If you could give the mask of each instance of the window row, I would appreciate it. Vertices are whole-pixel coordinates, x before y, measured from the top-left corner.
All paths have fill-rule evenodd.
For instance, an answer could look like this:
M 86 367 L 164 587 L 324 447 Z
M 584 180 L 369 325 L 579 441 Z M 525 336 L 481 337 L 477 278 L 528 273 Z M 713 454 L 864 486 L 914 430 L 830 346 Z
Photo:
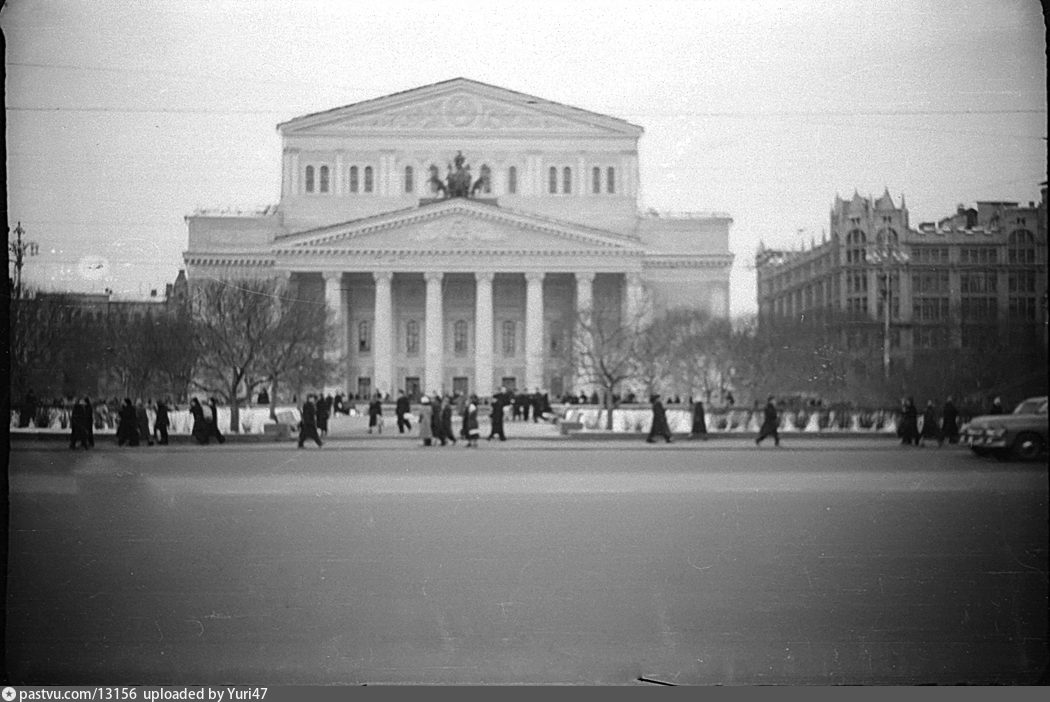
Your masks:
M 406 165 L 402 172 L 402 184 L 404 193 L 409 194 L 416 192 L 418 186 L 422 185 L 425 192 L 435 195 L 440 191 L 439 184 L 443 183 L 440 170 L 436 164 L 432 164 L 426 173 L 427 183 L 418 184 L 415 167 Z M 332 173 L 328 165 L 309 165 L 304 166 L 304 192 L 311 193 L 327 194 L 333 192 Z M 350 193 L 374 193 L 374 171 L 372 166 L 350 165 L 348 172 L 348 189 Z M 595 167 L 591 169 L 591 194 L 615 194 L 617 190 L 616 168 L 611 167 Z M 552 166 L 548 172 L 548 194 L 573 194 L 573 168 L 566 166 L 561 168 Z M 490 195 L 493 191 L 493 171 L 487 164 L 481 164 L 478 177 L 478 192 Z M 517 166 L 511 166 L 505 171 L 505 194 L 519 194 L 519 175 Z
M 504 357 L 513 357 L 518 355 L 518 322 L 511 320 L 504 320 L 499 324 L 501 352 Z M 458 320 L 452 323 L 452 352 L 459 357 L 468 354 L 469 334 L 469 326 L 467 320 Z M 548 331 L 548 351 L 554 356 L 562 355 L 568 348 L 568 337 L 565 326 L 558 323 L 552 323 Z M 417 320 L 409 320 L 405 323 L 403 351 L 411 356 L 420 354 L 421 323 Z M 361 354 L 371 354 L 373 341 L 373 321 L 363 320 L 357 324 L 357 351 Z

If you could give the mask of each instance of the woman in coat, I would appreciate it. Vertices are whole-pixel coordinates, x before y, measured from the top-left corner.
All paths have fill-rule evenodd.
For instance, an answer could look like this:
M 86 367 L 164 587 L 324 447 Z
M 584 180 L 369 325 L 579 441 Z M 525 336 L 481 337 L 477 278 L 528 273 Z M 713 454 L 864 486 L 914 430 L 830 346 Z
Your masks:
M 209 430 L 205 419 L 203 407 L 195 397 L 191 400 L 190 407 L 190 413 L 193 419 L 192 430 L 192 434 L 198 443 L 202 445 L 207 444 L 209 440 Z
M 443 411 L 444 409 L 441 396 L 436 392 L 430 403 L 431 407 L 431 432 L 435 440 L 439 441 L 441 446 L 445 446 L 449 437 L 445 435 L 443 423 Z
M 463 432 L 467 442 L 467 447 L 477 447 L 477 443 L 480 435 L 477 413 L 477 404 L 478 400 L 476 395 L 471 395 L 470 399 L 465 408 L 463 418 Z
M 382 413 L 382 407 L 381 396 L 378 391 L 369 405 L 369 420 L 368 433 L 372 433 L 374 427 L 381 435 L 383 426 Z
M 646 440 L 649 443 L 655 443 L 655 437 L 663 437 L 666 443 L 672 443 L 672 438 L 666 416 L 666 412 L 658 394 L 652 395 L 652 417 L 650 430 Z
M 135 412 L 136 419 L 139 436 L 151 447 L 153 444 L 152 433 L 149 427 L 149 418 L 144 404 L 142 400 L 138 399 L 136 403 Z
M 902 444 L 906 445 L 919 444 L 919 439 L 917 409 L 912 398 L 908 397 L 903 401 L 899 432 Z
M 422 445 L 428 447 L 432 445 L 433 433 L 432 425 L 433 417 L 429 398 L 425 395 L 420 398 L 420 409 L 418 417 L 419 427 L 419 436 L 422 441 Z
M 441 429 L 443 438 L 455 445 L 457 444 L 456 434 L 453 425 L 453 418 L 454 398 L 448 397 L 443 404 L 441 415 Z M 463 426 L 463 437 L 466 437 L 465 423 Z M 464 420 L 465 418 L 465 410 L 464 411 Z
M 90 422 L 90 417 L 87 409 L 84 404 L 84 401 L 75 401 L 71 411 L 70 422 L 71 429 L 70 448 L 75 450 L 79 442 L 86 450 L 90 447 L 88 438 L 87 427 Z
M 699 438 L 707 440 L 707 431 L 704 406 L 699 399 L 693 405 L 690 439 Z
M 214 397 L 209 400 L 210 416 L 210 420 L 208 426 L 209 435 L 214 436 L 220 445 L 225 442 L 225 438 L 219 428 L 217 405 L 216 399 Z
M 163 445 L 168 445 L 168 429 L 170 422 L 168 415 L 168 407 L 166 401 L 163 399 L 157 402 L 155 411 L 156 415 L 154 425 L 154 431 L 157 436 L 158 444 Z
M 941 437 L 936 409 L 933 401 L 929 400 L 925 408 L 923 415 L 923 425 L 919 440 L 919 445 L 924 446 L 925 440 L 929 439 L 941 443 Z

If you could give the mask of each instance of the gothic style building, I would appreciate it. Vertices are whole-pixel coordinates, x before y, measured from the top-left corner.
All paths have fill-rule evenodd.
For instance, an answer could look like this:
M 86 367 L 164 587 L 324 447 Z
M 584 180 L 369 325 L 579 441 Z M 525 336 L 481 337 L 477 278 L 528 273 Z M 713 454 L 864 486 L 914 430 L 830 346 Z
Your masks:
M 627 316 L 642 307 L 690 306 L 728 315 L 730 255 L 728 248 L 728 214 L 639 212 L 638 142 L 643 129 L 626 121 L 466 79 L 459 78 L 289 120 L 277 126 L 284 146 L 280 203 L 254 212 L 198 211 L 186 218 L 189 237 L 184 259 L 189 283 L 210 278 L 282 277 L 332 310 L 339 339 L 331 354 L 341 360 L 338 389 L 361 396 L 455 390 L 487 394 L 497 387 L 542 388 L 554 395 L 577 390 L 580 382 L 569 355 L 579 309 L 613 304 Z
M 1001 339 L 1016 348 L 1046 348 L 1047 296 L 1047 218 L 1046 187 L 1043 183 L 1041 202 L 978 201 L 976 209 L 959 205 L 956 214 L 912 228 L 903 196 L 898 207 L 887 190 L 879 199 L 854 194 L 848 201 L 836 196 L 830 215 L 830 238 L 803 251 L 760 249 L 756 256 L 757 294 L 760 324 L 790 323 L 826 312 L 839 312 L 838 324 L 848 346 L 857 350 L 883 347 L 886 356 L 910 366 L 918 353 L 943 354 L 959 349 L 982 348 L 991 339 Z

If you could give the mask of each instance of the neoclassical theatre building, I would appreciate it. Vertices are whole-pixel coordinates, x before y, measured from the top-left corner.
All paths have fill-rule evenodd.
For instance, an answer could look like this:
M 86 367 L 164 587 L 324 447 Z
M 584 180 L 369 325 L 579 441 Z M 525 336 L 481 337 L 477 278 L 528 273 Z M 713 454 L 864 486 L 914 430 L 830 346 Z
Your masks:
M 282 181 L 280 203 L 253 212 L 199 210 L 188 217 L 188 247 L 184 257 L 189 282 L 220 278 L 283 277 L 303 295 L 327 304 L 335 320 L 339 348 L 329 349 L 342 371 L 334 389 L 358 395 L 461 391 L 487 395 L 502 384 L 513 390 L 541 388 L 555 396 L 582 389 L 569 353 L 580 309 L 611 304 L 628 316 L 644 303 L 658 310 L 685 305 L 727 316 L 732 255 L 728 249 L 728 214 L 640 212 L 638 144 L 644 129 L 627 121 L 463 78 L 458 78 L 293 119 L 276 126 L 282 138 Z

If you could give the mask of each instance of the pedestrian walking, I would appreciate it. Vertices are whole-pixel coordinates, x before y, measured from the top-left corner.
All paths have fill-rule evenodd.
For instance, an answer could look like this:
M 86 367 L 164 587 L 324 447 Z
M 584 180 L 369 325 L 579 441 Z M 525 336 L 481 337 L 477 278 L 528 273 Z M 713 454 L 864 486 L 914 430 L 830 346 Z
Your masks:
M 693 403 L 692 412 L 691 429 L 689 439 L 698 439 L 707 440 L 707 431 L 705 415 L 705 410 L 702 401 L 697 400 Z
M 323 443 L 318 434 L 317 419 L 317 406 L 315 402 L 315 396 L 309 393 L 301 409 L 301 417 L 299 425 L 300 431 L 298 439 L 298 448 L 303 448 L 306 439 L 311 439 L 315 441 L 318 447 L 322 447 Z
M 959 438 L 958 411 L 954 404 L 952 396 L 947 397 L 941 412 L 941 444 L 945 439 L 951 444 L 958 444 Z
M 85 428 L 89 447 L 94 447 L 94 432 L 93 434 L 95 418 L 94 408 L 88 396 L 85 396 L 84 399 L 86 422 Z
M 170 421 L 168 414 L 168 407 L 166 399 L 162 399 L 157 402 L 155 412 L 154 431 L 159 445 L 168 445 L 169 441 L 168 432 Z
M 646 441 L 648 443 L 655 443 L 655 437 L 660 437 L 664 438 L 666 443 L 672 443 L 672 438 L 666 415 L 666 411 L 661 401 L 661 397 L 658 393 L 651 396 L 651 408 L 652 412 L 651 425 Z
M 205 445 L 209 443 L 210 438 L 210 434 L 204 412 L 203 407 L 195 396 L 190 403 L 190 413 L 193 420 L 191 433 L 199 445 Z
M 439 393 L 435 393 L 431 403 L 431 432 L 435 440 L 439 441 L 441 446 L 447 445 L 448 438 L 455 442 L 454 437 L 445 435 L 442 414 L 444 409 L 442 399 Z
M 148 414 L 145 406 L 142 400 L 138 399 L 136 402 L 135 411 L 138 433 L 141 438 L 140 440 L 146 442 L 149 447 L 153 445 L 152 431 L 150 431 Z
M 463 433 L 467 443 L 467 447 L 477 447 L 480 434 L 477 415 L 478 409 L 477 407 L 478 399 L 476 395 L 471 395 L 464 412 L 463 419 Z
M 493 395 L 491 403 L 490 422 L 490 433 L 486 439 L 490 441 L 494 438 L 498 437 L 500 441 L 506 441 L 506 437 L 504 431 L 504 409 L 506 401 L 505 388 L 501 387 L 497 393 Z
M 433 413 L 429 398 L 425 395 L 420 398 L 420 410 L 418 418 L 419 432 L 419 436 L 424 447 L 428 447 L 432 445 L 433 434 Z
M 775 399 L 772 395 L 767 398 L 767 403 L 763 411 L 763 423 L 760 429 L 759 435 L 755 441 L 756 445 L 760 445 L 765 438 L 770 437 L 774 438 L 775 446 L 779 446 L 780 441 L 778 432 L 779 424 L 779 415 L 775 403 Z
M 377 391 L 369 406 L 369 420 L 368 433 L 372 434 L 374 429 L 381 435 L 383 426 L 381 393 Z
M 917 410 L 912 397 L 903 398 L 902 405 L 900 424 L 898 428 L 898 434 L 903 445 L 918 445 L 919 441 L 918 416 Z
M 210 413 L 210 419 L 208 426 L 209 435 L 213 437 L 221 444 L 225 443 L 225 438 L 219 428 L 217 405 L 216 398 L 212 397 L 209 401 Z
M 447 397 L 443 405 L 440 419 L 442 436 L 454 445 L 458 444 L 453 424 L 453 415 L 455 404 L 455 397 Z M 464 423 L 461 437 L 466 438 L 466 424 Z M 464 407 L 462 415 L 465 419 L 466 410 Z
M 78 442 L 86 450 L 90 448 L 87 427 L 91 423 L 90 411 L 86 405 L 87 397 L 82 400 L 74 400 L 74 404 L 71 411 L 70 422 L 71 429 L 70 448 L 76 450 Z
M 940 432 L 936 408 L 933 400 L 928 400 L 923 415 L 923 424 L 919 439 L 918 446 L 923 447 L 927 439 L 937 441 L 939 445 L 943 442 Z
M 403 434 L 406 430 L 411 431 L 412 427 L 408 416 L 411 411 L 410 401 L 403 390 L 399 390 L 398 397 L 395 407 L 396 418 L 399 434 Z
M 126 444 L 130 446 L 139 446 L 138 425 L 135 408 L 130 398 L 125 398 L 118 417 L 119 421 L 117 432 L 118 447 Z
M 320 396 L 315 400 L 317 421 L 316 422 L 319 435 L 327 436 L 329 425 L 329 420 L 331 416 L 331 397 Z

